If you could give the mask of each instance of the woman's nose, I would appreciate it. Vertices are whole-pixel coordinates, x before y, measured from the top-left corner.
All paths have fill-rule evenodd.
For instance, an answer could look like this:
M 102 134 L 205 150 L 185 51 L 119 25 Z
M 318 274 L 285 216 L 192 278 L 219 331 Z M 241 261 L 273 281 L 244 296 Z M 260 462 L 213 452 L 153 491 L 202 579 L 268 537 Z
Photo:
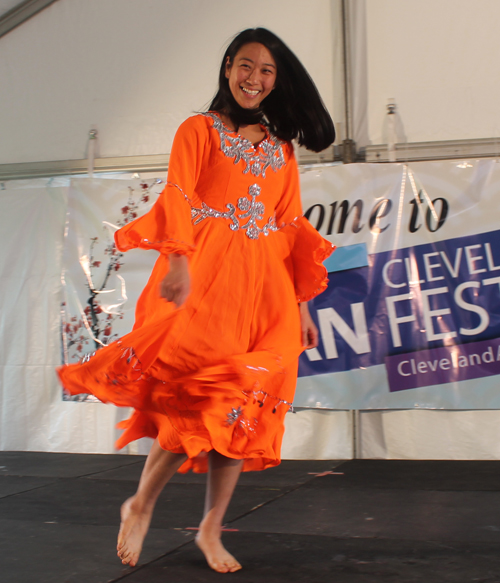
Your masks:
M 258 81 L 258 72 L 254 70 L 252 71 L 251 71 L 247 79 L 247 81 L 251 83 L 252 84 L 256 84 Z

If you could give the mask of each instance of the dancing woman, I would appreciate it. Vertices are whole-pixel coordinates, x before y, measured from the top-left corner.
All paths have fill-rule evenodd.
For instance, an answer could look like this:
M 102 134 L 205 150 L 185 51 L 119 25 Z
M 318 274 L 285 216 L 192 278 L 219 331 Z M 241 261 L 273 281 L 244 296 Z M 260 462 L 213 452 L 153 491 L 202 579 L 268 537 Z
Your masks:
M 241 471 L 261 470 L 279 464 L 284 417 L 292 402 L 296 383 L 298 357 L 303 349 L 316 346 L 318 335 L 306 303 L 326 288 L 328 278 L 322 263 L 334 248 L 316 232 L 302 215 L 297 164 L 291 143 L 293 139 L 311 150 L 322 151 L 334 141 L 334 126 L 309 75 L 290 49 L 270 31 L 259 28 L 246 30 L 237 35 L 227 49 L 221 65 L 218 91 L 207 112 L 190 117 L 181 125 L 175 137 L 170 157 L 167 186 L 150 212 L 118 230 L 114 238 L 120 252 L 133 248 L 155 249 L 161 253 L 137 304 L 134 330 L 81 363 L 58 369 L 63 386 L 72 394 L 92 393 L 102 401 L 135 408 L 131 417 L 120 425 L 125 430 L 117 443 L 117 448 L 147 435 L 155 440 L 145 465 L 136 494 L 122 505 L 117 552 L 123 563 L 136 566 L 158 496 L 175 471 L 208 472 L 205 509 L 196 540 L 210 567 L 219 572 L 234 572 L 242 567 L 222 545 L 220 536 L 224 515 Z

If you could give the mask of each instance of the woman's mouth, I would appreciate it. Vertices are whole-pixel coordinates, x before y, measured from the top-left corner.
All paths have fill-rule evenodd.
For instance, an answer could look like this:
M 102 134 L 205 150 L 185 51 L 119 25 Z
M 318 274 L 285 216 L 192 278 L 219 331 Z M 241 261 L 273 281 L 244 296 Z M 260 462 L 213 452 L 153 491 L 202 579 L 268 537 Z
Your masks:
M 243 92 L 252 97 L 257 95 L 261 92 L 258 90 L 253 90 L 240 86 Z

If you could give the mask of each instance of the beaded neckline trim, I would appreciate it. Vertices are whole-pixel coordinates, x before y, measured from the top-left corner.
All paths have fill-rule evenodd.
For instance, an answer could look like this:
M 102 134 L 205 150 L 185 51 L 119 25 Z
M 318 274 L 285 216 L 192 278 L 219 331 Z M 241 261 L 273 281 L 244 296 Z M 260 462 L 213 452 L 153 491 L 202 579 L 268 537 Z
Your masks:
M 234 164 L 238 164 L 242 160 L 244 163 L 243 175 L 249 173 L 256 177 L 262 176 L 265 179 L 266 169 L 271 168 L 275 173 L 286 164 L 282 147 L 285 143 L 266 131 L 267 135 L 261 143 L 256 147 L 248 140 L 242 136 L 231 130 L 225 125 L 217 114 L 210 112 L 201 114 L 213 120 L 213 128 L 218 132 L 220 139 L 220 147 L 225 156 L 230 158 L 234 158 Z

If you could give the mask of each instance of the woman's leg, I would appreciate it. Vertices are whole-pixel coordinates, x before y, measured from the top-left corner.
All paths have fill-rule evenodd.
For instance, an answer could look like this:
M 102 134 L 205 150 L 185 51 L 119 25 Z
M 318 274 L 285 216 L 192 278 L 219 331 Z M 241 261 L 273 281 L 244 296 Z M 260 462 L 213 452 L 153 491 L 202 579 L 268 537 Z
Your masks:
M 166 484 L 186 459 L 186 454 L 176 454 L 162 449 L 156 439 L 147 458 L 141 477 L 137 492 L 122 505 L 121 512 L 121 522 L 117 545 L 118 555 L 121 559 L 123 564 L 128 564 L 133 567 L 137 564 L 144 539 L 148 530 L 156 500 Z
M 195 541 L 204 554 L 210 567 L 216 571 L 221 573 L 238 571 L 242 567 L 238 562 L 223 546 L 221 542 L 221 532 L 224 516 L 231 498 L 242 468 L 243 460 L 237 460 L 226 457 L 212 449 L 209 455 L 209 471 L 205 503 L 205 512 Z

